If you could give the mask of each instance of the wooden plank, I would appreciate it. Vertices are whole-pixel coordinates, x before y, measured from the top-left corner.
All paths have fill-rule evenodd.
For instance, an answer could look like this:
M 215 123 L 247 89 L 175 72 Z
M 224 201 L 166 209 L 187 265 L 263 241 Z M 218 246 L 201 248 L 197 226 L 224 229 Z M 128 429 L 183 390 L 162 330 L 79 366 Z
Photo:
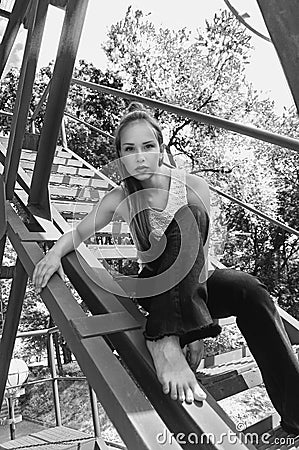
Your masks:
M 59 185 L 58 186 L 54 185 L 50 185 L 49 188 L 51 197 L 53 196 L 60 197 L 64 197 L 77 198 L 78 192 L 78 188 L 76 187 L 63 186 Z
M 250 356 L 252 356 L 247 346 L 241 346 L 243 347 L 223 353 L 218 355 L 208 356 L 202 360 L 198 368 L 198 370 L 202 369 L 203 368 L 207 368 L 213 366 L 217 366 L 221 364 L 225 364 L 240 360 L 245 357 Z
M 60 157 L 68 159 L 71 159 L 72 157 L 72 155 L 67 151 L 62 150 L 61 148 L 57 147 L 56 154 L 59 158 Z
M 63 442 L 63 447 L 67 446 L 71 443 L 66 441 L 77 440 L 75 439 L 83 440 L 88 439 L 93 439 L 93 436 L 85 433 L 79 430 L 73 429 L 67 427 L 61 426 L 56 426 L 58 427 L 49 428 L 29 435 L 33 437 L 52 444 L 54 443 Z M 78 446 L 78 441 L 77 444 Z
M 98 259 L 137 259 L 137 251 L 135 245 L 101 245 L 89 244 L 88 247 Z
M 94 171 L 93 171 L 90 169 L 85 168 L 81 168 L 78 170 L 78 174 L 81 176 L 86 177 L 90 177 L 94 176 Z
M 94 187 L 101 188 L 106 188 L 106 189 L 108 188 L 108 184 L 107 181 L 96 178 L 94 178 L 90 180 L 90 185 Z
M 12 449 L 20 447 L 27 446 L 29 447 L 33 445 L 35 446 L 39 444 L 44 443 L 39 439 L 35 438 L 31 436 L 26 436 L 13 440 L 0 444 L 0 450 L 8 449 Z M 39 447 L 35 447 L 33 448 L 37 448 Z
M 68 151 L 74 158 L 83 162 L 84 166 L 85 167 L 90 169 L 94 172 L 95 176 L 95 178 L 99 178 L 101 181 L 105 181 L 107 184 L 107 186 L 114 187 L 118 185 L 101 172 L 99 171 L 101 170 L 97 169 L 78 155 L 71 150 L 69 148 Z
M 54 200 L 53 203 L 59 212 L 64 213 L 71 213 L 75 215 L 82 214 L 87 214 L 93 209 L 94 205 L 94 203 L 80 202 L 75 202 L 73 203 L 65 201 L 60 201 Z
M 32 161 L 25 160 L 21 160 L 20 163 L 22 168 L 26 170 L 33 171 L 35 163 Z
M 59 165 L 59 164 L 61 165 L 66 164 L 68 160 L 65 158 L 60 157 L 56 156 L 54 156 L 53 160 L 53 164 L 55 165 Z
M 240 372 L 238 369 L 227 372 L 221 375 L 212 375 L 210 376 L 197 372 L 196 378 L 202 383 L 214 398 L 218 401 L 259 385 L 263 382 L 260 371 L 254 362 L 253 364 L 248 364 L 248 371 L 243 368 Z
M 83 339 L 96 336 L 105 335 L 129 330 L 138 329 L 141 327 L 140 323 L 134 319 L 127 311 L 118 312 L 98 315 L 93 316 L 84 318 L 74 319 L 71 320 L 71 324 L 75 329 L 79 335 Z
M 50 178 L 50 183 L 55 183 L 59 184 L 63 183 L 64 176 L 59 174 L 53 173 L 51 173 Z
M 79 168 L 83 167 L 83 162 L 76 159 L 72 157 L 72 158 L 67 160 L 66 163 L 68 165 L 76 167 L 81 167 Z
M 21 160 L 35 161 L 36 157 L 36 152 L 28 150 L 26 150 L 22 149 L 21 156 Z
M 60 174 L 61 173 L 70 175 L 74 175 L 78 173 L 78 169 L 76 167 L 68 166 L 58 165 L 56 172 Z M 55 172 L 54 167 L 53 168 L 53 172 Z
M 87 178 L 76 176 L 71 175 L 69 180 L 69 184 L 74 185 L 82 186 L 86 186 L 90 185 L 93 180 L 88 180 Z

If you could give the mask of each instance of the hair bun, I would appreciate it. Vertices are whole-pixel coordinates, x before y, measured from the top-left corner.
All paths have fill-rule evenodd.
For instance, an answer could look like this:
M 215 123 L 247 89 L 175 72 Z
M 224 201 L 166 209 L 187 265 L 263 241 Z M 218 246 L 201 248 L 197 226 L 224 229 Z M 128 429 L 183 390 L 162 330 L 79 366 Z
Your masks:
M 127 113 L 129 113 L 137 111 L 146 111 L 142 103 L 136 102 L 131 102 L 128 107 L 127 109 Z

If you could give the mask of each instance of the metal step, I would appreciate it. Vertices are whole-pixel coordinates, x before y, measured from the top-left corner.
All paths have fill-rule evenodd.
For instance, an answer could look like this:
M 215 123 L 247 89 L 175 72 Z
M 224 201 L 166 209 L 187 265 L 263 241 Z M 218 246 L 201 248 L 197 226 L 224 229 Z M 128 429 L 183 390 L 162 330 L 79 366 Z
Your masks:
M 203 362 L 200 366 L 196 374 L 197 379 L 202 383 L 214 398 L 218 401 L 248 389 L 252 388 L 261 384 L 263 380 L 259 369 L 253 357 L 247 348 L 243 346 L 243 348 L 215 356 L 214 358 L 215 364 L 208 366 L 208 363 Z M 294 344 L 293 349 L 298 356 L 299 350 L 299 346 Z M 241 357 L 242 352 L 244 356 Z M 235 358 L 240 355 L 238 359 Z

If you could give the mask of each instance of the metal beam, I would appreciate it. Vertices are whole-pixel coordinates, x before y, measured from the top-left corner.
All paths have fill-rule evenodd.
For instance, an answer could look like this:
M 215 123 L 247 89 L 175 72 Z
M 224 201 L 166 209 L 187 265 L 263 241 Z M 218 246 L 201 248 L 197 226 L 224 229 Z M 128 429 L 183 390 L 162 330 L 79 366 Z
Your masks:
M 188 118 L 197 122 L 205 123 L 234 132 L 245 135 L 267 142 L 297 151 L 299 151 L 299 140 L 267 131 L 253 126 L 250 126 L 220 118 L 220 117 L 203 113 L 167 103 L 165 102 L 134 94 L 117 89 L 102 85 L 77 79 L 72 79 L 72 83 L 86 87 L 96 91 L 127 99 L 131 101 L 138 101 L 153 108 L 159 108 L 182 117 Z
M 0 368 L 0 405 L 2 404 L 4 395 L 7 377 L 9 369 L 10 361 L 12 357 L 18 327 L 25 293 L 26 289 L 28 276 L 19 258 L 17 257 L 15 273 L 10 292 L 3 332 L 0 345 L 0 359 L 1 363 Z
M 14 6 L 10 15 L 10 18 L 0 45 L 0 77 L 1 77 L 16 38 L 21 24 L 25 16 L 30 0 L 16 0 Z
M 31 98 L 32 94 L 37 64 L 45 23 L 49 1 L 47 0 L 34 0 L 30 13 L 31 15 L 31 23 L 29 27 L 18 86 L 17 97 L 15 103 L 12 123 L 10 133 L 5 163 L 5 171 L 6 195 L 8 199 L 12 199 L 16 180 L 18 167 L 22 148 Z
M 299 85 L 298 81 L 299 65 L 299 9 L 297 0 L 270 0 L 256 0 L 259 6 L 272 41 L 275 47 L 291 91 L 298 113 L 299 111 Z
M 0 16 L 4 18 L 9 19 L 11 15 L 12 14 L 8 11 L 1 8 L 0 11 Z
M 82 30 L 84 20 L 88 3 L 88 0 L 69 0 L 66 9 L 56 62 L 54 68 L 45 115 L 43 128 L 41 133 L 36 161 L 32 179 L 29 199 L 29 203 L 37 205 L 41 207 L 49 218 L 51 217 L 48 189 L 48 184 L 50 176 L 52 163 L 54 156 L 58 137 L 65 107 L 73 70 Z

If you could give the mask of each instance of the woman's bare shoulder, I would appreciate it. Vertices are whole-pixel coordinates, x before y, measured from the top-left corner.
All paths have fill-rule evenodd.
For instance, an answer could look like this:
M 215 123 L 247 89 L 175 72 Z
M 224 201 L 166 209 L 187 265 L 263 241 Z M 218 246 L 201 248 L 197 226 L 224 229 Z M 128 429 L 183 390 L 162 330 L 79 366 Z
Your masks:
M 189 204 L 199 204 L 201 201 L 205 206 L 209 212 L 210 206 L 210 194 L 209 187 L 207 181 L 203 178 L 199 176 L 192 174 L 186 174 L 187 198 Z
M 125 194 L 124 189 L 120 186 L 115 186 L 115 187 L 108 191 L 105 195 L 105 197 L 108 197 L 110 201 L 120 202 L 124 200 L 125 198 Z

